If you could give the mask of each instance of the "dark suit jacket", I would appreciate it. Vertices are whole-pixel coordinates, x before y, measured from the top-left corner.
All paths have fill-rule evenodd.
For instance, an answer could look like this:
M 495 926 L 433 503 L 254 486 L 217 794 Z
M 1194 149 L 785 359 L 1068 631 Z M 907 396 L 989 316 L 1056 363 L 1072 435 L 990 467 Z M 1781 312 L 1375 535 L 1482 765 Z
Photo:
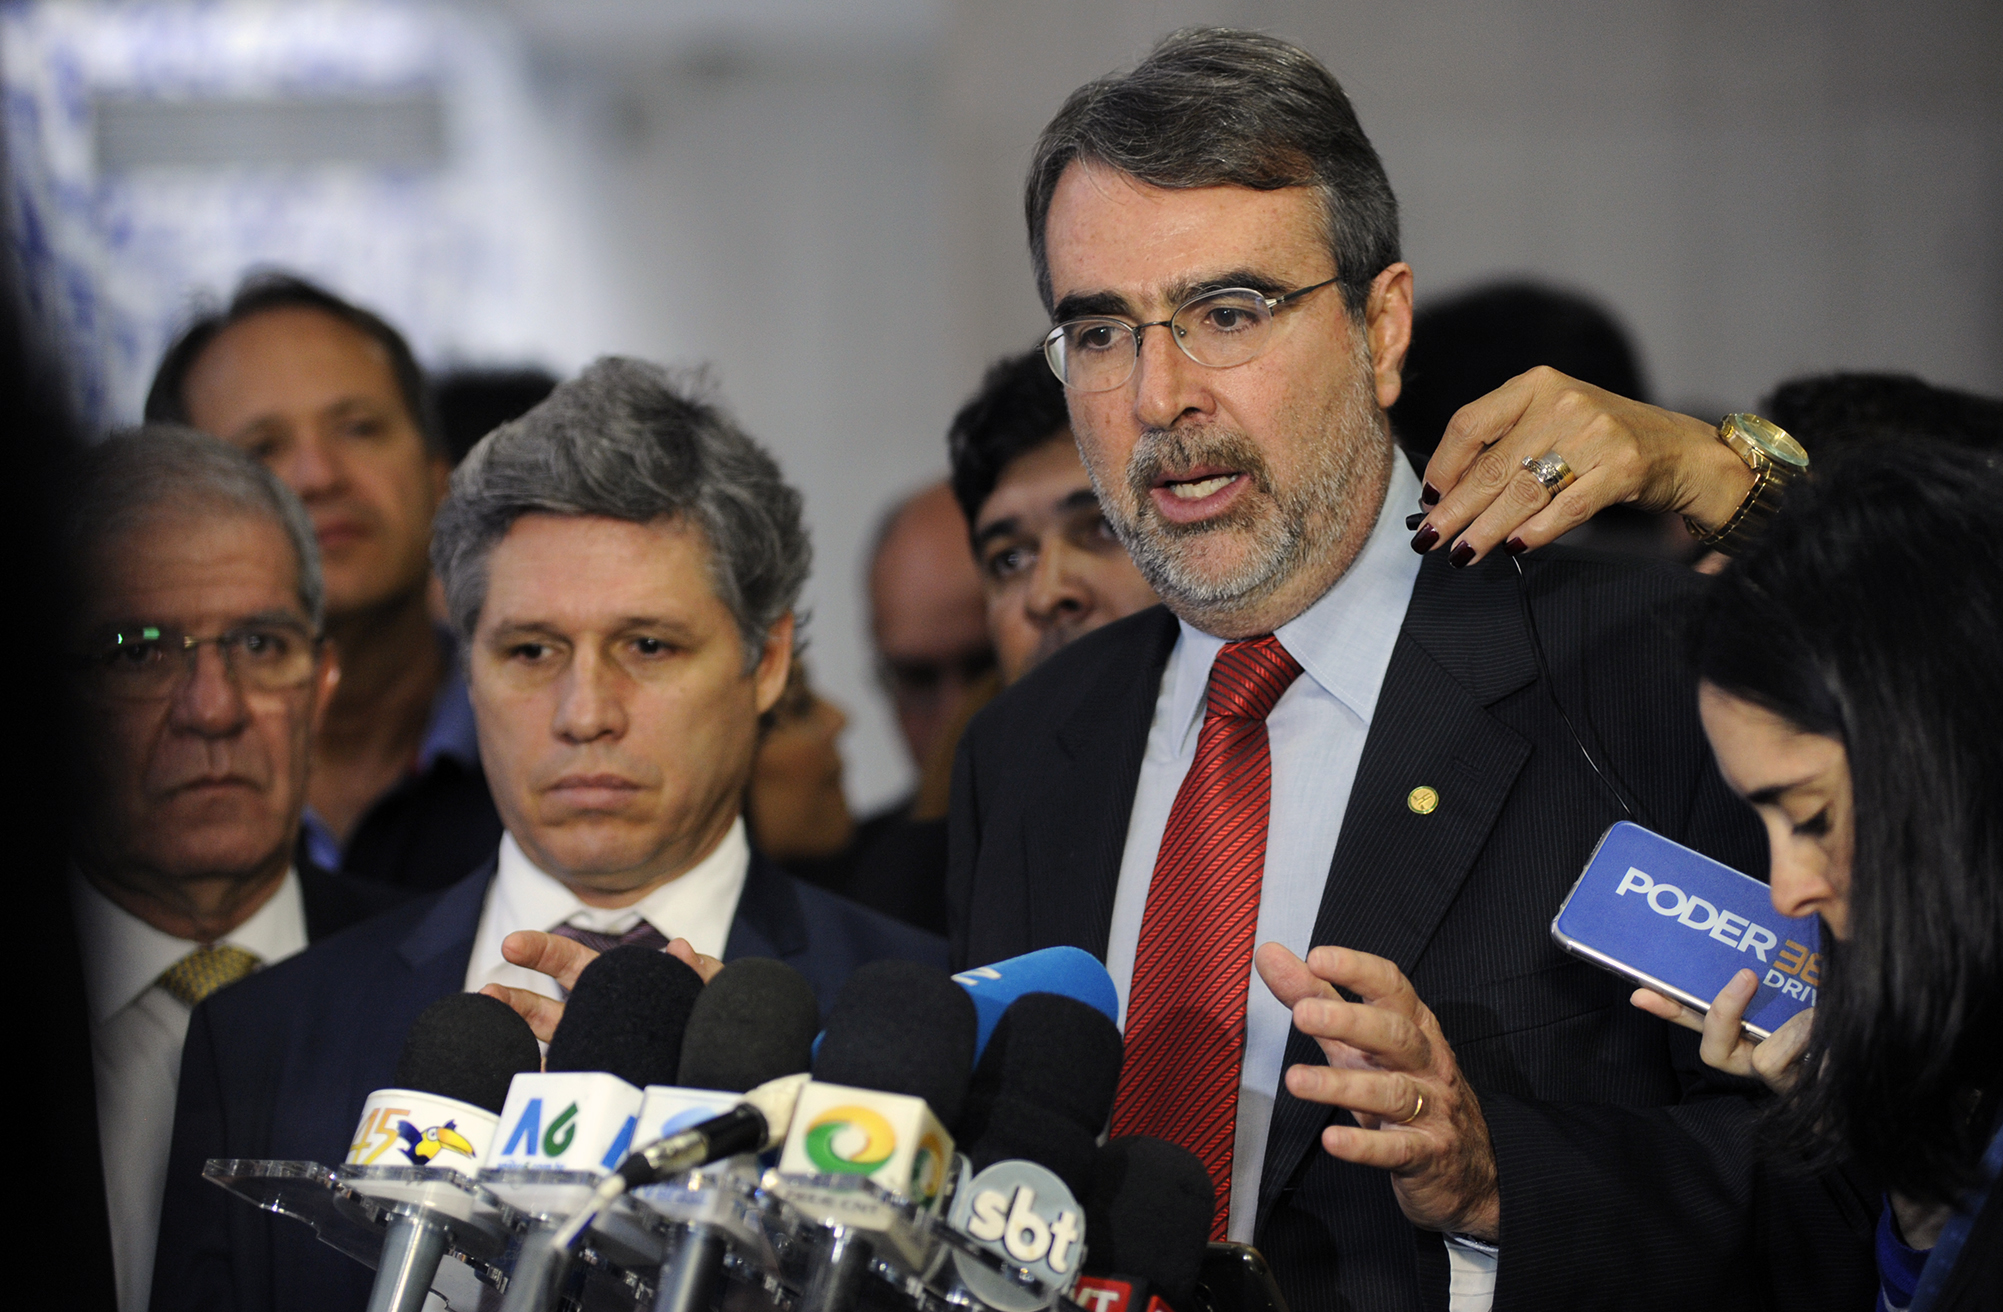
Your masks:
M 186 1043 L 152 1299 L 153 1312 L 273 1312 L 316 1308 L 357 1312 L 367 1304 L 372 1272 L 316 1241 L 307 1226 L 260 1212 L 200 1178 L 204 1160 L 220 1157 L 343 1161 L 365 1096 L 391 1084 L 405 1034 L 417 1014 L 439 997 L 461 990 L 493 866 L 492 862 L 452 887 L 377 918 L 218 994 L 196 1009 Z M 795 966 L 813 983 L 824 1011 L 851 970 L 874 959 L 901 958 L 945 965 L 945 942 L 801 883 L 754 854 L 724 957 L 775 957 Z
M 1705 743 L 1673 635 L 1680 603 L 1696 576 L 1617 559 L 1549 549 L 1523 561 L 1553 684 L 1542 684 L 1514 569 L 1500 554 L 1462 573 L 1436 553 L 1423 564 L 1374 715 L 1346 811 L 1312 937 L 1392 959 L 1436 1015 L 1487 1117 L 1500 1172 L 1502 1242 L 1495 1308 L 1749 1308 L 1769 1305 L 1761 1248 L 1823 1247 L 1787 1274 L 1786 1302 L 1869 1305 L 1873 1206 L 1761 1168 L 1748 1086 L 1705 1071 L 1691 1036 L 1632 1009 L 1624 981 L 1555 949 L 1547 926 L 1602 832 L 1624 814 L 1568 736 L 1550 694 L 1640 802 L 1640 821 L 1744 871 L 1765 872 L 1764 845 L 1751 813 L 1722 786 Z M 970 725 L 956 765 L 948 894 L 956 965 L 983 963 L 1058 943 L 1104 954 L 1130 811 L 1164 666 L 1179 633 L 1174 617 L 1156 608 L 1084 636 L 1012 688 Z M 1406 1222 L 1381 1171 L 1338 1162 L 1317 1145 L 1330 1111 L 1278 1089 L 1258 1203 L 1257 1239 L 1294 1308 L 1442 1309 L 1449 1277 L 1440 1239 Z M 1437 811 L 1413 814 L 1406 795 L 1421 783 L 1438 789 Z M 1293 1033 L 1287 1064 L 1323 1060 L 1313 1042 Z M 1777 1190 L 1787 1204 L 1753 1209 Z

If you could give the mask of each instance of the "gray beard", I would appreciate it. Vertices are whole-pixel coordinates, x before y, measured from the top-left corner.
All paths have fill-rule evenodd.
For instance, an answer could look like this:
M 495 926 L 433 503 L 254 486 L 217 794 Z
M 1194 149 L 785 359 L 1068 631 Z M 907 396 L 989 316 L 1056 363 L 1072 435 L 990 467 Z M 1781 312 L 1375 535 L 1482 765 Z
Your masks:
M 1299 484 L 1279 487 L 1259 447 L 1241 432 L 1214 429 L 1144 430 L 1125 471 L 1127 502 L 1123 507 L 1100 485 L 1097 471 L 1090 471 L 1107 520 L 1144 577 L 1175 613 L 1198 623 L 1203 616 L 1228 614 L 1262 601 L 1347 537 L 1360 509 L 1375 517 L 1378 507 L 1359 507 L 1355 492 L 1382 468 L 1386 435 L 1369 381 L 1368 356 L 1364 355 L 1353 386 L 1345 397 L 1332 432 L 1312 447 L 1315 457 Z M 1176 524 L 1161 516 L 1151 490 L 1164 469 L 1205 465 L 1237 470 L 1265 495 L 1246 499 L 1224 514 L 1197 524 Z M 1240 534 L 1248 548 L 1234 567 L 1220 572 L 1199 562 L 1196 548 L 1209 534 Z

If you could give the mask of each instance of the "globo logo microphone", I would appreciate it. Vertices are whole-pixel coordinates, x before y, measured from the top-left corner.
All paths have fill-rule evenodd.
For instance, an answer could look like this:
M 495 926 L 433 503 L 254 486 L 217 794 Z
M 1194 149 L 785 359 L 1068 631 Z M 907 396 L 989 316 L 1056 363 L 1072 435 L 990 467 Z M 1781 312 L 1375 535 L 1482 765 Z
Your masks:
M 955 1192 L 950 1223 L 1008 1264 L 1023 1269 L 1050 1290 L 1068 1288 L 1082 1263 L 1085 1251 L 1083 1211 L 1059 1176 L 1032 1162 L 1010 1159 L 992 1164 Z M 953 1258 L 960 1279 L 971 1293 L 998 1312 L 1033 1312 L 1050 1304 L 1048 1298 L 956 1251 Z

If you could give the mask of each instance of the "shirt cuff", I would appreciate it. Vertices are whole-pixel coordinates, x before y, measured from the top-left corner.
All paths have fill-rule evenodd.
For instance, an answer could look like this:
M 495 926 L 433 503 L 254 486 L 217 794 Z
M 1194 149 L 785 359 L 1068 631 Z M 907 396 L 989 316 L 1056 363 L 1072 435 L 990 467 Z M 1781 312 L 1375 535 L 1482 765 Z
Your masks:
M 1443 1237 L 1449 1264 L 1450 1278 L 1448 1312 L 1490 1312 L 1493 1302 L 1500 1248 L 1467 1235 L 1447 1234 Z

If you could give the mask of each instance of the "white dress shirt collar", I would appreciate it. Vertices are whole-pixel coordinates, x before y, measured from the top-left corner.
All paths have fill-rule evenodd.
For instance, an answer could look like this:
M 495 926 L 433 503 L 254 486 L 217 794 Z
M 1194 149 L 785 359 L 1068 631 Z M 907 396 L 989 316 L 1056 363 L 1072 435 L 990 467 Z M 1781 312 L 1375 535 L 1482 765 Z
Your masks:
M 116 904 L 76 871 L 70 874 L 70 892 L 83 953 L 87 999 L 93 1023 L 101 1024 L 146 992 L 168 968 L 204 944 L 165 933 Z M 307 944 L 303 900 L 297 871 L 289 868 L 277 889 L 250 917 L 216 942 L 243 948 L 268 965 L 302 951 Z
M 1383 615 L 1403 615 L 1422 559 L 1412 551 L 1403 524 L 1409 507 L 1418 507 L 1420 484 L 1402 453 L 1394 452 L 1386 493 L 1370 535 L 1350 568 L 1308 609 L 1276 630 L 1276 637 L 1312 679 L 1368 727 L 1398 634 L 1398 626 L 1383 624 Z M 1174 681 L 1170 702 L 1170 723 L 1179 726 L 1185 740 L 1201 727 L 1211 666 L 1226 642 L 1184 621 L 1180 621 L 1180 639 L 1167 675 Z
M 499 850 L 496 876 L 488 892 L 469 963 L 465 986 L 471 991 L 493 982 L 557 997 L 555 985 L 546 977 L 508 964 L 500 951 L 507 934 L 522 930 L 549 930 L 567 924 L 601 933 L 622 934 L 644 919 L 668 938 L 686 937 L 698 953 L 721 958 L 748 872 L 750 853 L 745 823 L 740 816 L 709 855 L 635 904 L 620 908 L 589 907 L 559 880 L 535 866 L 511 834 L 504 834 Z

